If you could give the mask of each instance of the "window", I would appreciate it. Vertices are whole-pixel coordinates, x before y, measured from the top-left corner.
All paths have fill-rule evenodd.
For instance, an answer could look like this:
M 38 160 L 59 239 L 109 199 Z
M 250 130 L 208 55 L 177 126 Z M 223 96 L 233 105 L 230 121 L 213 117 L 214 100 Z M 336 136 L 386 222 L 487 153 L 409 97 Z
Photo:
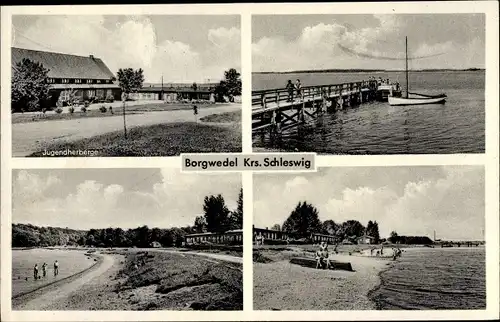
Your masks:
M 92 80 L 91 79 L 87 79 L 87 84 L 92 84 Z
M 62 83 L 64 84 L 68 84 L 69 83 L 69 79 L 62 79 Z
M 81 79 L 75 79 L 75 83 L 78 84 L 82 83 L 81 82 Z
M 47 83 L 51 84 L 55 83 L 55 80 L 52 78 L 48 78 Z
M 100 84 L 101 82 L 101 80 L 96 80 L 97 84 Z

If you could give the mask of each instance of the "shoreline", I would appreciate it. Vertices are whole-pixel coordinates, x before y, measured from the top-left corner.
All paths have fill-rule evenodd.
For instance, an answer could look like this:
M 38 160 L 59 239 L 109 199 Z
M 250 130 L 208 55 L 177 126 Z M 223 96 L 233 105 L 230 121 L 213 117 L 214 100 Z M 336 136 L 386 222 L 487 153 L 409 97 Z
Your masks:
M 261 254 L 265 261 L 253 263 L 254 271 L 254 310 L 377 310 L 377 304 L 369 297 L 372 291 L 380 286 L 382 282 L 380 274 L 393 266 L 394 262 L 386 258 L 340 254 L 332 255 L 331 259 L 343 262 L 351 262 L 354 272 L 335 270 L 324 270 L 309 268 L 289 263 L 289 259 L 295 255 L 289 251 L 280 252 L 264 251 Z M 331 297 L 332 292 L 337 294 L 336 298 Z

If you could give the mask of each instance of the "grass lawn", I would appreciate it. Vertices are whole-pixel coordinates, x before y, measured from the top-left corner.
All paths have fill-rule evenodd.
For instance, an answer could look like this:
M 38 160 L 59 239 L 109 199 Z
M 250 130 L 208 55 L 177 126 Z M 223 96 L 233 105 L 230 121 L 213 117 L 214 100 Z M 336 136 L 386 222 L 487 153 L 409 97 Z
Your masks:
M 200 121 L 205 122 L 226 123 L 232 123 L 241 122 L 242 114 L 241 116 L 241 111 L 235 111 L 231 112 L 227 112 L 219 114 L 214 114 L 210 115 L 200 118 Z
M 128 132 L 128 139 L 124 138 L 123 131 L 118 131 L 90 138 L 83 139 L 72 142 L 56 142 L 44 147 L 49 151 L 57 151 L 69 149 L 74 150 L 98 150 L 97 156 L 101 157 L 120 156 L 176 156 L 181 153 L 226 152 L 242 152 L 242 146 L 241 129 L 239 125 L 233 125 L 225 127 L 185 122 L 131 128 Z M 43 150 L 31 154 L 32 157 L 41 157 Z
M 243 294 L 242 265 L 232 263 L 220 262 L 203 258 L 199 256 L 186 254 L 184 255 L 155 252 L 150 252 L 141 252 L 127 255 L 124 268 L 118 275 L 125 280 L 117 287 L 116 292 L 154 287 L 153 296 L 148 296 L 148 301 L 141 301 L 141 309 L 148 310 L 186 308 L 186 304 L 193 310 L 243 310 Z
M 46 115 L 29 113 L 24 114 L 20 113 L 16 113 L 12 114 L 12 124 L 46 121 L 68 120 L 75 119 L 98 117 L 122 116 L 122 107 L 114 107 L 113 110 L 114 114 L 111 114 L 108 106 L 106 106 L 107 110 L 104 114 L 99 109 L 99 105 L 94 105 L 89 107 L 86 113 L 80 112 L 80 107 L 76 107 L 74 113 L 64 113 L 58 114 L 51 112 Z M 173 104 L 160 103 L 156 104 L 147 104 L 131 106 L 126 106 L 126 114 L 141 114 L 146 112 L 184 110 L 192 110 L 194 104 L 185 104 L 177 103 Z M 221 106 L 227 104 L 197 104 L 199 109 L 206 109 Z

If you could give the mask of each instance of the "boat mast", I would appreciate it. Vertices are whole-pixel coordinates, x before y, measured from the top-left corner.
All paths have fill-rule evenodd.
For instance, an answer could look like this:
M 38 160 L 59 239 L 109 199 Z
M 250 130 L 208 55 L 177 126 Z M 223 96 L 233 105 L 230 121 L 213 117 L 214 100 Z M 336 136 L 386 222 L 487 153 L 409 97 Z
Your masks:
M 407 99 L 409 96 L 409 84 L 408 67 L 408 50 L 407 39 L 407 35 L 405 38 L 405 45 L 406 63 L 406 97 Z

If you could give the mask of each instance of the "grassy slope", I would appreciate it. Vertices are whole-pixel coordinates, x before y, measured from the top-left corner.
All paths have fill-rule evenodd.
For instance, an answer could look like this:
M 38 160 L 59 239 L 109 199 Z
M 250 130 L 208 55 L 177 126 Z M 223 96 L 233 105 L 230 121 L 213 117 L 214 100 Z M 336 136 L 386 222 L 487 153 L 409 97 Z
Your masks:
M 52 151 L 69 149 L 78 150 L 89 150 L 94 149 L 99 150 L 98 156 L 175 156 L 181 153 L 200 152 L 242 152 L 241 131 L 238 126 L 231 128 L 213 126 L 186 122 L 185 123 L 162 124 L 143 127 L 137 127 L 129 130 L 127 140 L 125 139 L 122 131 L 109 133 L 95 137 L 70 142 L 52 143 L 45 148 Z M 42 150 L 31 155 L 35 157 L 42 156 Z
M 211 122 L 226 123 L 241 122 L 241 111 L 232 111 L 234 112 L 229 112 L 218 114 L 212 114 L 201 118 L 200 121 L 205 122 Z
M 117 287 L 117 292 L 154 286 L 154 293 L 146 300 L 142 298 L 139 302 L 142 309 L 164 309 L 189 308 L 197 310 L 241 310 L 243 306 L 242 300 L 243 296 L 241 265 L 217 262 L 192 255 L 183 256 L 174 254 L 150 252 L 146 253 L 129 254 L 126 259 L 125 268 L 118 274 L 126 279 Z M 138 264 L 138 270 L 134 266 Z
M 114 114 L 111 114 L 108 106 L 106 106 L 107 110 L 105 113 L 100 112 L 99 106 L 90 106 L 86 113 L 82 113 L 79 107 L 75 108 L 75 112 L 73 114 L 69 113 L 64 113 L 58 114 L 50 113 L 45 115 L 28 113 L 26 114 L 18 113 L 12 114 L 12 124 L 45 121 L 67 120 L 87 118 L 121 116 L 122 114 L 122 107 L 113 107 Z M 126 106 L 126 114 L 141 114 L 146 112 L 184 110 L 192 110 L 193 104 L 169 104 L 160 103 L 156 104 L 147 104 L 131 106 Z M 221 106 L 226 104 L 198 104 L 198 107 L 203 109 Z

